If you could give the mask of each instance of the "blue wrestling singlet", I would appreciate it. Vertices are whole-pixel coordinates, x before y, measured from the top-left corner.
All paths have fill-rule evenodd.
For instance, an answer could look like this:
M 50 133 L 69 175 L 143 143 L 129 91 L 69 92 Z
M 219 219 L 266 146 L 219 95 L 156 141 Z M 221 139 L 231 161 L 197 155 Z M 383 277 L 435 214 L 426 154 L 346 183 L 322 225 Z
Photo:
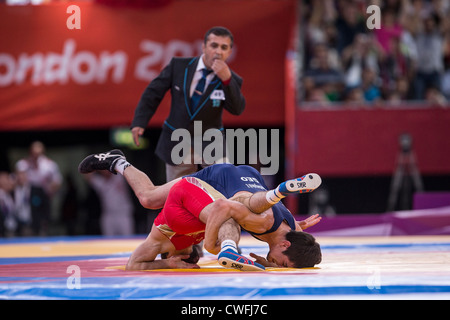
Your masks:
M 227 198 L 234 196 L 237 192 L 246 191 L 253 193 L 261 191 L 269 191 L 261 175 L 257 170 L 250 166 L 244 165 L 237 166 L 230 164 L 214 164 L 190 175 L 204 181 L 213 187 Z M 282 222 L 286 221 L 293 231 L 296 227 L 296 223 L 294 218 L 288 209 L 280 202 L 279 202 L 272 207 L 274 219 L 274 224 L 270 229 L 263 233 L 257 233 L 246 231 L 255 236 L 261 235 L 273 232 L 278 229 Z

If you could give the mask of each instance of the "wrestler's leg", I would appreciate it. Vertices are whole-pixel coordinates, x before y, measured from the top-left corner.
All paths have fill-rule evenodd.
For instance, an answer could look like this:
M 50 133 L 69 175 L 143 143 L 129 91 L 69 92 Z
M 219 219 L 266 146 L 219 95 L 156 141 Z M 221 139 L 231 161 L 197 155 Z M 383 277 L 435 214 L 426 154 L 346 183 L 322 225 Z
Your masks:
M 225 267 L 229 267 L 243 271 L 260 271 L 265 269 L 263 266 L 239 254 L 237 247 L 240 237 L 240 227 L 235 220 L 229 219 L 223 223 L 219 230 L 218 236 L 218 240 L 221 244 L 221 248 L 220 252 L 218 256 L 218 260 L 219 264 Z
M 232 219 L 229 219 L 223 223 L 220 229 L 219 228 L 218 239 L 219 243 L 221 243 L 226 240 L 230 240 L 235 242 L 236 244 L 239 243 L 241 230 L 240 231 L 240 227 L 236 221 Z
M 265 269 L 263 266 L 239 254 L 237 247 L 240 237 L 240 227 L 236 221 L 230 218 L 223 221 L 223 217 L 227 217 L 229 210 L 235 210 L 236 206 L 241 206 L 246 210 L 241 204 L 231 201 L 219 199 L 205 207 L 200 213 L 199 218 L 202 222 L 206 224 L 205 237 L 205 246 L 211 254 L 218 254 L 218 260 L 221 265 L 244 271 L 260 271 Z
M 80 173 L 85 174 L 100 170 L 107 170 L 115 174 L 119 173 L 123 175 L 143 206 L 149 209 L 158 209 L 163 206 L 167 198 L 170 189 L 178 180 L 171 181 L 162 186 L 155 186 L 148 176 L 144 173 L 131 165 L 126 159 L 122 151 L 118 149 L 115 149 L 110 151 L 102 153 L 94 154 L 88 156 L 80 162 L 78 169 Z
M 167 198 L 170 188 L 181 179 L 176 179 L 165 184 L 160 186 L 155 186 L 148 176 L 143 172 L 133 166 L 129 166 L 123 171 L 123 175 L 130 186 L 139 200 L 142 206 L 149 209 L 157 209 L 162 208 Z
M 274 204 L 267 201 L 266 196 L 267 191 L 263 191 L 254 193 L 252 193 L 246 191 L 238 193 L 229 200 L 237 201 L 243 204 L 252 212 L 256 214 L 259 214 L 271 208 Z
M 278 202 L 285 197 L 290 194 L 308 193 L 313 191 L 321 185 L 322 181 L 319 175 L 314 173 L 309 173 L 299 178 L 288 180 L 282 183 L 275 189 L 271 190 L 266 193 L 266 198 L 268 202 L 274 204 Z
M 248 209 L 254 213 L 259 214 L 271 208 L 275 204 L 289 194 L 305 193 L 313 191 L 320 186 L 321 182 L 320 176 L 316 174 L 308 174 L 300 178 L 289 180 L 280 184 L 277 188 L 272 190 L 253 193 L 247 192 L 248 191 L 239 192 L 230 199 L 233 200 L 238 201 L 245 205 Z

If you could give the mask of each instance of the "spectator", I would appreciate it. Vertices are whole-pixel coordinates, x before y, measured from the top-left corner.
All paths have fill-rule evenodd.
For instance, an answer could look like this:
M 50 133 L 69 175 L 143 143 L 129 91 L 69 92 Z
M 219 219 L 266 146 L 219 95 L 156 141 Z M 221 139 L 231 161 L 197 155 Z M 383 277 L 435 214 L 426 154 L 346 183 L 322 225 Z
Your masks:
M 308 84 L 308 88 L 321 88 L 329 101 L 338 101 L 344 85 L 344 79 L 343 74 L 339 71 L 337 67 L 330 65 L 327 45 L 323 43 L 319 43 L 315 45 L 313 58 L 311 59 L 310 66 L 307 68 L 303 82 Z
M 345 48 L 353 43 L 356 35 L 362 33 L 366 33 L 367 31 L 365 22 L 363 14 L 359 10 L 357 1 L 351 0 L 342 0 L 338 2 L 338 8 L 339 14 L 335 22 L 335 24 L 337 31 L 337 49 L 340 55 Z
M 328 189 L 324 188 L 320 188 L 310 195 L 310 201 L 308 213 L 309 215 L 318 214 L 322 215 L 320 216 L 332 217 L 336 215 L 336 211 L 334 207 L 330 203 L 330 197 Z
M 394 36 L 390 38 L 389 47 L 390 49 L 387 53 L 380 64 L 381 66 L 381 71 L 380 73 L 383 80 L 383 89 L 389 91 L 396 87 L 396 83 L 398 79 L 407 79 L 407 81 L 411 81 L 414 77 L 415 62 L 408 51 L 407 47 L 403 45 L 399 37 Z
M 45 210 L 50 205 L 45 202 L 49 200 L 44 191 L 41 187 L 30 185 L 27 174 L 28 168 L 26 162 L 18 162 L 16 166 L 16 184 L 14 190 L 14 198 L 16 213 L 16 217 L 18 225 L 17 232 L 18 235 L 25 236 L 40 235 L 42 218 L 46 216 Z
M 446 107 L 447 105 L 447 100 L 445 97 L 438 88 L 434 87 L 430 87 L 426 89 L 425 94 L 425 100 L 432 105 L 433 105 L 441 107 Z
M 441 88 L 441 77 L 443 73 L 443 36 L 439 29 L 439 17 L 435 13 L 425 18 L 423 25 L 423 31 L 420 31 L 415 37 L 418 55 L 417 70 L 414 81 L 414 85 L 415 99 L 420 100 L 425 100 L 425 90 L 430 87 Z
M 45 155 L 45 147 L 43 143 L 39 141 L 36 141 L 31 144 L 28 157 L 20 160 L 15 166 L 27 166 L 27 179 L 32 186 L 43 188 L 45 199 L 43 199 L 42 215 L 40 217 L 40 234 L 44 236 L 47 232 L 48 224 L 50 217 L 52 205 L 52 201 L 62 182 L 62 178 L 57 163 Z
M 352 44 L 345 48 L 342 54 L 343 67 L 345 74 L 345 83 L 347 88 L 352 88 L 360 86 L 362 83 L 363 70 L 368 68 L 377 73 L 379 70 L 379 58 L 382 54 L 377 43 L 365 34 L 356 35 Z
M 46 152 L 45 147 L 43 143 L 39 141 L 36 141 L 31 144 L 30 149 L 29 158 L 24 159 L 28 165 L 28 169 L 27 173 L 30 183 L 35 185 L 42 186 L 45 191 L 50 198 L 59 190 L 62 182 L 62 177 L 60 173 L 59 168 L 56 162 L 49 158 L 45 153 Z
M 411 100 L 412 95 L 410 81 L 408 77 L 398 77 L 395 82 L 395 86 L 394 90 L 398 93 L 398 98 L 402 101 Z
M 346 90 L 345 99 L 345 106 L 348 108 L 360 108 L 365 105 L 364 94 L 363 90 L 359 87 L 353 87 L 355 88 L 350 88 Z
M 388 9 L 386 10 L 382 10 L 382 23 L 380 29 L 374 29 L 374 34 L 376 39 L 380 46 L 384 51 L 387 54 L 391 53 L 392 49 L 393 49 L 390 43 L 392 38 L 399 39 L 403 32 L 403 28 L 398 21 L 396 13 L 392 10 Z
M 16 182 L 14 190 L 14 196 L 15 210 L 18 226 L 18 234 L 25 235 L 32 235 L 31 226 L 32 222 L 30 194 L 31 188 L 27 178 L 26 170 L 28 169 L 25 163 L 19 163 L 20 165 L 16 167 Z
M 122 176 L 112 174 L 108 171 L 98 171 L 100 172 L 87 175 L 84 175 L 99 197 L 101 205 L 100 227 L 103 235 L 109 236 L 122 235 L 132 235 L 134 231 L 134 224 L 133 213 L 134 207 L 130 195 L 128 187 Z
M 15 210 L 14 201 L 12 196 L 12 192 L 14 188 L 14 182 L 12 178 L 10 173 L 3 171 L 0 174 L 0 235 L 8 237 L 13 236 L 16 230 L 17 224 L 15 217 Z
M 390 90 L 385 93 L 385 100 L 387 105 L 392 107 L 397 106 L 398 106 L 401 104 L 402 100 L 400 93 L 394 90 Z
M 380 80 L 375 71 L 371 67 L 367 67 L 363 69 L 362 77 L 362 81 L 361 88 L 363 92 L 364 100 L 369 103 L 376 104 L 382 100 L 381 96 L 380 85 L 381 87 Z
M 322 88 L 320 88 L 312 87 L 311 89 L 307 91 L 307 96 L 305 97 L 305 101 L 314 103 L 318 106 L 322 107 L 329 104 L 330 102 L 327 98 L 326 94 L 325 93 Z

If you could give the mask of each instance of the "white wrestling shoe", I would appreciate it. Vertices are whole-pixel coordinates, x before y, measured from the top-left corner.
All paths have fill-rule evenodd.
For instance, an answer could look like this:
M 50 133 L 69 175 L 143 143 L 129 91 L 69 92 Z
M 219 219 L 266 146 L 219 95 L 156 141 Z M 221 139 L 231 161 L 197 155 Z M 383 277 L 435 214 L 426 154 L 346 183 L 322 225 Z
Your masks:
M 322 181 L 319 175 L 314 173 L 309 173 L 299 178 L 286 181 L 280 184 L 277 189 L 279 193 L 281 193 L 284 197 L 290 194 L 303 193 L 308 193 L 313 191 L 321 185 Z
M 218 257 L 219 264 L 225 267 L 230 268 L 236 269 L 242 271 L 264 271 L 265 267 L 260 264 L 253 261 L 237 253 L 232 250 L 225 250 L 220 253 Z

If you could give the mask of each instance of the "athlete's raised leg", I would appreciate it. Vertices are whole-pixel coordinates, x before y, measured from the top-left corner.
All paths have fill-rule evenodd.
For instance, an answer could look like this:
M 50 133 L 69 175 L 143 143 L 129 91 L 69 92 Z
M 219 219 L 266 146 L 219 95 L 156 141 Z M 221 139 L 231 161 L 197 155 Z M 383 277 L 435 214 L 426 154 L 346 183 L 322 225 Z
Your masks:
M 180 178 L 176 179 L 165 184 L 160 186 L 155 186 L 148 176 L 143 172 L 133 166 L 129 166 L 123 171 L 123 175 L 130 186 L 139 200 L 142 206 L 148 209 L 159 209 L 163 207 L 169 193 L 170 189 L 174 184 L 180 180 Z
M 89 155 L 80 163 L 78 168 L 79 172 L 85 174 L 100 170 L 107 170 L 115 174 L 119 173 L 123 175 L 143 207 L 150 209 L 157 209 L 162 208 L 167 198 L 170 189 L 179 179 L 171 181 L 161 186 L 155 186 L 147 175 L 129 163 L 121 150 L 116 149 L 106 152 Z
M 319 175 L 312 173 L 300 178 L 289 180 L 280 184 L 278 187 L 272 190 L 253 193 L 245 191 L 239 192 L 230 199 L 240 202 L 245 205 L 248 209 L 254 213 L 259 214 L 269 209 L 287 195 L 290 194 L 294 194 L 311 192 L 318 188 L 321 183 L 321 179 Z
M 290 194 L 308 193 L 313 191 L 319 187 L 322 181 L 319 175 L 314 173 L 310 173 L 296 179 L 288 180 L 282 183 L 275 189 L 270 191 L 266 193 L 266 198 L 268 202 L 274 204 L 278 202 L 283 198 Z
M 78 167 L 78 171 L 83 174 L 85 174 L 100 170 L 107 170 L 114 174 L 118 174 L 114 168 L 117 161 L 126 159 L 122 151 L 118 149 L 114 149 L 106 152 L 95 154 L 91 154 L 81 161 Z

